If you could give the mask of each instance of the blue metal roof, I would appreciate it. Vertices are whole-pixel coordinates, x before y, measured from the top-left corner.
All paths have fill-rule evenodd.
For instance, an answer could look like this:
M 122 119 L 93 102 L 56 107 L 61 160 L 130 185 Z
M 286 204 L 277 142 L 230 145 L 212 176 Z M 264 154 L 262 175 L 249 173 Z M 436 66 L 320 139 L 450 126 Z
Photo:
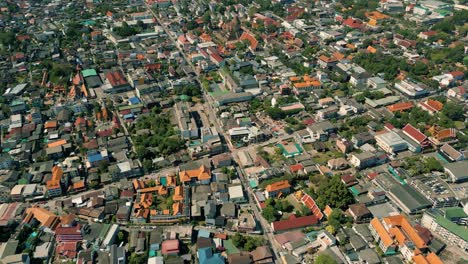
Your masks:
M 129 100 L 130 104 L 134 105 L 135 104 L 139 104 L 141 102 L 139 98 L 135 96 L 136 97 L 129 98 Z
M 103 160 L 103 158 L 101 154 L 102 153 L 98 153 L 90 155 L 88 157 L 89 162 L 93 163 L 96 162 Z

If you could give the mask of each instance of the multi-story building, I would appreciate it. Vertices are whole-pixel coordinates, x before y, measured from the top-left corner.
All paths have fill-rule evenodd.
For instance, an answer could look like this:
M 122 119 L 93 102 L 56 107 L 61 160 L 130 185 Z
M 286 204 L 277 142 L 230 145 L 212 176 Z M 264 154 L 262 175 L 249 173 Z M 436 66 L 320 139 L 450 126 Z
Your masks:
M 395 88 L 401 92 L 409 97 L 414 98 L 418 98 L 424 96 L 428 94 L 428 91 L 425 89 L 420 85 L 407 80 L 402 80 L 402 81 L 395 83 Z
M 465 227 L 456 224 L 445 218 L 443 212 L 438 209 L 428 209 L 424 214 L 421 220 L 422 225 L 427 228 L 435 234 L 443 239 L 446 243 L 457 246 L 464 250 L 468 250 L 468 233 Z
M 376 165 L 378 159 L 375 154 L 368 152 L 363 152 L 361 153 L 352 153 L 351 156 L 350 161 L 351 165 L 357 168 L 362 169 Z
M 63 171 L 60 167 L 56 166 L 55 165 L 52 169 L 52 176 L 50 180 L 46 183 L 47 192 L 50 197 L 53 197 L 62 195 L 62 188 L 61 183 L 62 181 Z
M 369 229 L 385 255 L 395 254 L 397 249 L 408 262 L 418 256 L 426 257 L 424 255 L 428 250 L 426 239 L 422 238 L 416 229 L 412 225 L 404 215 L 395 215 L 393 216 L 386 217 L 381 220 L 374 218 L 369 225 Z
M 402 139 L 397 133 L 393 131 L 389 131 L 389 132 L 381 134 L 376 135 L 375 137 L 377 145 L 385 151 L 385 152 L 393 154 L 407 149 L 408 147 L 407 142 Z

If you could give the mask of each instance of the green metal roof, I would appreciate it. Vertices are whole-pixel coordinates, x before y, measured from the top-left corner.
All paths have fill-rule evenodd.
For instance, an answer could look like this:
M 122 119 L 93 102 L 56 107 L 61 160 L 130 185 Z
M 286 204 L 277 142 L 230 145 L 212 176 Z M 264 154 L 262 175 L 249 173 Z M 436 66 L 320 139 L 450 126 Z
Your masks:
M 441 226 L 448 230 L 450 232 L 457 235 L 465 241 L 468 241 L 468 233 L 465 227 L 458 225 L 445 218 L 444 216 L 440 215 L 436 215 L 435 217 L 435 221 Z
M 132 109 L 141 108 L 143 107 L 143 104 L 139 103 L 141 104 L 129 105 L 121 106 L 119 107 L 119 111 L 127 110 L 131 109 L 130 110 Z
M 85 70 L 84 70 L 81 72 L 84 78 L 91 76 L 97 76 L 97 74 L 96 70 L 92 69 L 87 69 Z
M 445 216 L 447 219 L 462 218 L 467 217 L 467 215 L 462 208 L 458 207 L 451 207 L 449 208 L 445 208 Z

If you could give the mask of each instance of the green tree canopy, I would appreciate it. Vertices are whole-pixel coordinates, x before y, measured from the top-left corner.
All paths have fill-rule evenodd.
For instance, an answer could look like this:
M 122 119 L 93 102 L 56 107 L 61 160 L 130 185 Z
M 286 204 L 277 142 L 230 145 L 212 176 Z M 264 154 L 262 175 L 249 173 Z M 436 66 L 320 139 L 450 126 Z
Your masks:
M 334 264 L 338 263 L 329 255 L 325 254 L 321 254 L 315 259 L 314 264 Z
M 339 176 L 335 175 L 335 176 L 326 179 L 325 181 L 321 182 L 316 192 L 316 201 L 319 207 L 323 209 L 327 205 L 334 208 L 346 209 L 348 205 L 354 202 L 354 199 L 352 195 L 341 181 Z

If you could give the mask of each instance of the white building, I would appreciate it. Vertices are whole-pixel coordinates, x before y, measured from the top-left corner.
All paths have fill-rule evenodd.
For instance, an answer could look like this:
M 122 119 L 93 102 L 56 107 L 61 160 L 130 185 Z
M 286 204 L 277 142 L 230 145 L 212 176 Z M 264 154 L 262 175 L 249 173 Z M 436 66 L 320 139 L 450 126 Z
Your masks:
M 368 87 L 375 89 L 379 89 L 384 88 L 386 87 L 387 83 L 386 81 L 379 77 L 372 77 L 367 79 L 367 83 Z
M 395 153 L 408 149 L 407 142 L 400 137 L 397 133 L 393 131 L 389 131 L 389 132 L 381 134 L 375 136 L 376 142 L 378 146 L 388 153 Z
M 407 80 L 402 80 L 402 81 L 395 83 L 395 88 L 406 95 L 413 98 L 420 97 L 425 95 L 429 92 L 426 90 L 420 85 Z
M 459 247 L 467 252 L 468 248 L 468 233 L 465 227 L 456 224 L 445 218 L 440 210 L 436 209 L 430 209 L 426 210 L 421 220 L 421 225 L 429 229 L 432 233 L 443 239 L 447 243 Z

